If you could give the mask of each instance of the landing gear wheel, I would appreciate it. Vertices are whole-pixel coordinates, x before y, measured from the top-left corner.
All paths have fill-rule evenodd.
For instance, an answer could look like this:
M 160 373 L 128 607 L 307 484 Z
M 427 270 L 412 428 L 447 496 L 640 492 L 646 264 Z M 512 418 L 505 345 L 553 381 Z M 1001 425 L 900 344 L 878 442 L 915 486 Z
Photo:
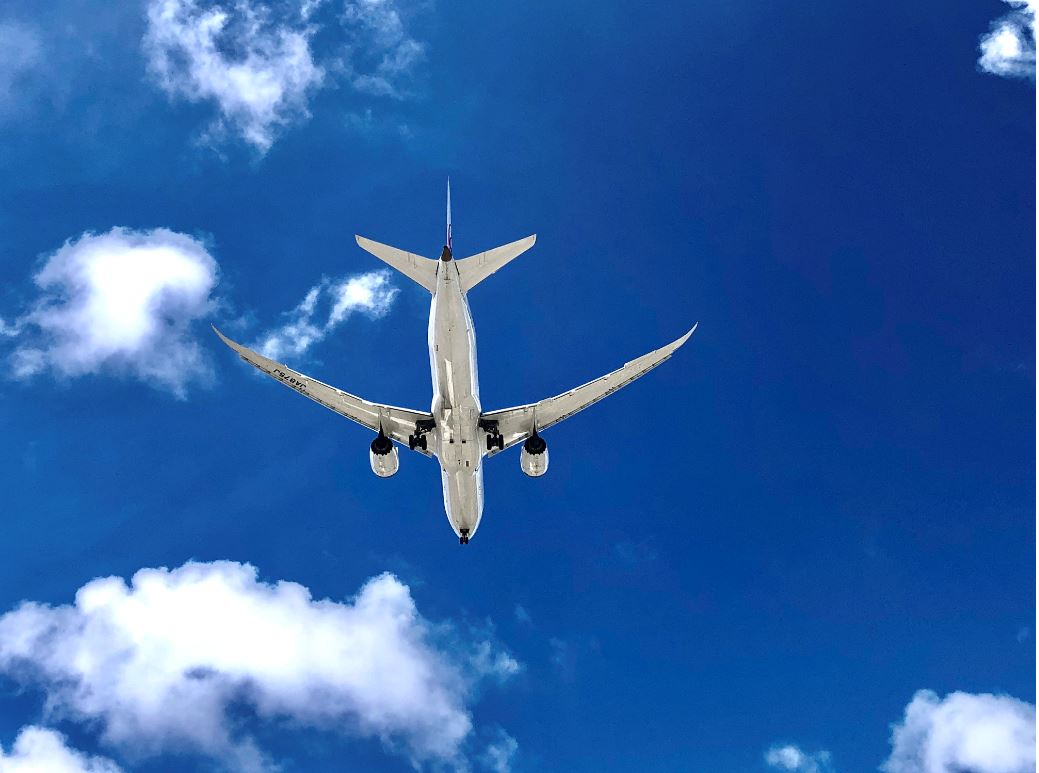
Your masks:
M 417 447 L 424 451 L 427 450 L 427 441 L 425 435 L 409 435 L 408 442 L 409 448 L 415 451 Z
M 466 545 L 469 541 L 469 530 L 467 529 L 460 530 L 460 535 L 459 539 L 461 545 Z
M 504 437 L 499 434 L 494 435 L 488 434 L 486 441 L 487 450 L 492 451 L 496 449 L 500 451 L 504 449 Z

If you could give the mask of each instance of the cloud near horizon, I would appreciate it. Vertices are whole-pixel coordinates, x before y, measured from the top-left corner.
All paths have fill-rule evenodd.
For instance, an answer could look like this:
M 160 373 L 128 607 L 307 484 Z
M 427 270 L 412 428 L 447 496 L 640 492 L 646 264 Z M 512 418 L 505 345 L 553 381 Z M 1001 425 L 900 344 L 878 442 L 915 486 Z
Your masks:
M 978 65 L 983 71 L 1000 76 L 1035 79 L 1036 54 L 1035 23 L 1039 0 L 1003 0 L 1011 7 L 1011 11 L 993 22 L 990 31 L 981 37 Z
M 118 577 L 96 579 L 79 588 L 73 605 L 51 606 L 26 601 L 0 618 L 0 673 L 45 692 L 48 715 L 100 728 L 102 741 L 132 758 L 187 752 L 205 755 L 234 770 L 259 771 L 275 767 L 244 726 L 251 722 L 290 720 L 292 724 L 377 739 L 389 750 L 403 754 L 415 765 L 431 762 L 463 770 L 467 766 L 466 743 L 474 724 L 469 708 L 475 688 L 485 680 L 499 681 L 520 669 L 515 660 L 494 641 L 466 641 L 474 635 L 450 623 L 431 624 L 420 615 L 408 587 L 390 573 L 372 577 L 349 602 L 313 598 L 306 587 L 292 582 L 264 583 L 253 566 L 227 561 L 139 570 L 128 584 Z M 492 649 L 496 656 L 470 660 L 458 653 Z M 506 760 L 516 749 L 501 751 Z
M 66 378 L 106 372 L 128 375 L 183 398 L 190 383 L 207 381 L 212 377 L 208 361 L 189 331 L 195 321 L 210 314 L 217 306 L 212 294 L 218 279 L 218 265 L 199 239 L 163 228 L 138 231 L 117 227 L 103 234 L 88 232 L 70 241 L 48 257 L 33 278 L 39 292 L 28 311 L 10 323 L 0 323 L 0 334 L 18 342 L 10 358 L 13 378 L 26 381 L 47 372 Z

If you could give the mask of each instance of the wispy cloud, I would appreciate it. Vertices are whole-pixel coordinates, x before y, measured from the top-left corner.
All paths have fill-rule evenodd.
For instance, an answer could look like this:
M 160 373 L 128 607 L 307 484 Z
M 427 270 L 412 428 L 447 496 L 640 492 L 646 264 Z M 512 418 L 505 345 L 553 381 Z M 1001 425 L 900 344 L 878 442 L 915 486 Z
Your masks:
M 1013 10 L 993 22 L 989 32 L 981 37 L 978 65 L 982 70 L 999 76 L 1035 79 L 1036 52 L 1035 21 L 1039 0 L 1004 0 Z
M 503 730 L 499 729 L 495 740 L 487 746 L 480 760 L 483 766 L 494 773 L 510 773 L 513 759 L 518 751 L 519 745 L 515 739 Z
M 407 95 L 406 85 L 415 69 L 425 58 L 425 46 L 407 33 L 400 11 L 392 0 L 351 0 L 345 4 L 343 20 L 354 41 L 353 58 L 350 63 L 352 84 L 357 90 L 377 96 L 385 96 L 401 99 Z
M 807 753 L 798 746 L 793 744 L 772 746 L 763 756 L 767 765 L 778 770 L 794 773 L 828 773 L 832 770 L 830 753 L 826 751 L 820 751 L 813 753 Z
M 386 314 L 392 306 L 399 290 L 391 284 L 389 271 L 380 270 L 338 280 L 323 280 L 309 290 L 299 305 L 285 315 L 286 319 L 282 324 L 260 335 L 254 346 L 264 355 L 277 360 L 300 357 L 313 345 L 323 340 L 354 313 L 359 312 L 371 318 L 378 318 Z
M 43 49 L 39 34 L 34 28 L 20 22 L 0 22 L 0 114 L 11 108 L 17 98 L 16 91 L 17 86 L 36 66 L 41 60 Z
M 269 150 L 278 131 L 296 120 L 307 118 L 308 94 L 322 83 L 325 72 L 314 60 L 310 42 L 315 30 L 300 16 L 275 18 L 272 9 L 262 3 L 242 0 L 232 3 L 201 4 L 195 0 L 151 0 L 147 9 L 147 32 L 143 42 L 151 74 L 167 93 L 190 101 L 214 101 L 221 116 L 211 129 L 217 136 L 231 129 L 261 152 Z
M 176 569 L 143 569 L 128 584 L 116 576 L 92 581 L 78 591 L 74 605 L 54 607 L 29 602 L 0 617 L 0 672 L 45 690 L 52 714 L 100 728 L 105 743 L 134 756 L 190 752 L 206 755 L 235 770 L 266 770 L 272 763 L 242 726 L 242 710 L 259 720 L 274 719 L 380 739 L 391 750 L 403 752 L 416 766 L 429 761 L 464 767 L 463 745 L 473 726 L 467 704 L 481 671 L 462 653 L 481 649 L 482 640 L 460 650 L 440 644 L 445 630 L 455 639 L 459 630 L 450 624 L 431 625 L 419 614 L 407 586 L 388 573 L 370 579 L 352 601 L 315 600 L 306 588 L 293 582 L 264 583 L 252 566 L 232 562 L 190 563 Z
M 0 770 L 4 773 L 121 773 L 120 767 L 110 760 L 100 757 L 93 757 L 69 747 L 61 734 L 46 728 L 35 726 L 27 726 L 20 731 L 9 754 L 0 747 Z
M 1034 706 L 1008 696 L 954 692 L 942 698 L 927 689 L 916 693 L 906 709 L 902 722 L 893 726 L 891 741 L 892 753 L 880 769 L 889 773 L 1034 773 L 1036 765 L 1036 715 Z
M 325 9 L 331 3 L 321 0 L 269 3 L 257 0 L 148 0 L 147 29 L 143 42 L 151 76 L 171 98 L 213 103 L 219 115 L 205 135 L 212 140 L 237 135 L 261 153 L 267 152 L 283 129 L 308 118 L 310 98 L 318 89 L 344 79 L 354 90 L 367 95 L 403 99 L 410 94 L 408 85 L 425 55 L 425 46 L 408 34 L 396 0 L 347 0 L 337 14 Z M 338 39 L 346 38 L 347 46 L 333 45 L 321 56 L 315 38 L 325 30 Z
M 13 378 L 25 380 L 49 372 L 64 378 L 107 371 L 128 375 L 184 398 L 188 384 L 210 378 L 209 363 L 189 332 L 193 322 L 213 311 L 215 302 L 211 296 L 218 277 L 218 265 L 198 239 L 162 228 L 146 231 L 115 228 L 104 234 L 87 233 L 69 242 L 48 257 L 34 279 L 39 292 L 28 311 L 10 323 L 0 323 L 0 334 L 18 342 L 10 358 Z

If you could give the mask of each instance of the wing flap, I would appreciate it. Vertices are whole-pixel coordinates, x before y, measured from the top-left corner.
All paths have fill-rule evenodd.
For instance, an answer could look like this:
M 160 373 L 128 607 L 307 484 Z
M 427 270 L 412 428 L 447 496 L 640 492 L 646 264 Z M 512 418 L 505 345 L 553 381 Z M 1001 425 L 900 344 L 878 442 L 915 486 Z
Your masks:
M 636 380 L 667 360 L 686 342 L 696 329 L 695 324 L 692 329 L 679 339 L 667 345 L 626 363 L 620 368 L 606 375 L 556 396 L 531 404 L 485 413 L 480 417 L 484 423 L 496 423 L 498 432 L 503 436 L 503 448 L 488 452 L 487 456 L 493 456 L 512 445 L 524 440 L 532 434 L 535 420 L 539 431 L 558 423 L 606 397 Z
M 381 426 L 387 436 L 407 446 L 409 436 L 417 433 L 420 421 L 424 427 L 432 426 L 433 418 L 430 413 L 370 402 L 314 379 L 260 354 L 226 337 L 214 326 L 214 330 L 223 342 L 238 354 L 240 358 L 268 376 L 334 412 L 374 431 L 378 432 Z M 419 447 L 414 450 L 431 457 L 430 452 Z

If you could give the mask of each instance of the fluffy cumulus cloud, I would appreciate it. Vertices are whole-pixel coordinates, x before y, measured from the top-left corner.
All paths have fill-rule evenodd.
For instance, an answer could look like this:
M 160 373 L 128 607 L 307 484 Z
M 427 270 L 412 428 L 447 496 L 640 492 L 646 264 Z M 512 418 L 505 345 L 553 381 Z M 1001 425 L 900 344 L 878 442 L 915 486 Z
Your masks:
M 465 768 L 464 745 L 473 725 L 468 705 L 476 680 L 493 675 L 467 660 L 465 653 L 479 649 L 479 642 L 461 641 L 457 627 L 430 624 L 418 612 L 408 587 L 389 573 L 370 579 L 351 602 L 314 599 L 305 587 L 291 582 L 264 583 L 252 566 L 232 562 L 190 563 L 176 569 L 143 569 L 128 584 L 116 576 L 92 581 L 79 590 L 73 605 L 54 607 L 28 602 L 0 617 L 0 672 L 45 691 L 50 713 L 101 728 L 103 741 L 132 757 L 184 751 L 206 755 L 235 770 L 264 770 L 274 766 L 245 730 L 249 721 L 277 720 L 380 739 L 387 748 L 404 753 L 415 765 L 430 762 Z
M 35 726 L 29 726 L 22 729 L 8 754 L 0 746 L 0 770 L 4 773 L 121 773 L 120 767 L 110 760 L 100 757 L 91 757 L 67 746 L 64 738 L 55 731 Z
M 165 229 L 142 231 L 115 228 L 104 234 L 89 233 L 69 242 L 47 258 L 34 279 L 40 293 L 27 312 L 13 322 L 0 325 L 0 334 L 18 341 L 11 358 L 11 375 L 24 380 L 48 372 L 67 378 L 109 370 L 127 374 L 182 397 L 189 383 L 209 378 L 209 366 L 197 343 L 190 336 L 189 328 L 194 321 L 209 314 L 215 306 L 211 294 L 217 281 L 218 265 L 198 239 Z
M 335 13 L 321 0 L 270 2 L 259 0 L 149 0 L 146 13 L 147 29 L 143 43 L 151 76 L 170 97 L 214 104 L 219 115 L 207 134 L 212 139 L 235 133 L 263 154 L 269 149 L 282 129 L 309 116 L 309 100 L 317 90 L 343 77 L 356 91 L 371 95 L 404 98 L 406 84 L 424 56 L 424 45 L 408 35 L 395 0 L 349 0 Z M 317 46 L 316 38 L 324 31 L 348 45 Z M 328 50 L 322 59 L 317 49 Z
M 786 744 L 771 747 L 765 754 L 765 761 L 767 765 L 775 769 L 792 773 L 827 773 L 832 770 L 829 751 L 822 751 L 811 753 L 804 752 L 798 745 Z
M 1036 59 L 1035 19 L 1039 0 L 1005 0 L 1011 7 L 1011 11 L 994 22 L 989 32 L 982 36 L 980 43 L 980 56 L 978 63 L 982 70 L 999 76 L 1029 78 L 1034 80 Z
M 360 312 L 371 318 L 381 317 L 389 311 L 398 292 L 392 285 L 388 271 L 376 271 L 334 281 L 325 279 L 309 290 L 300 304 L 285 315 L 286 319 L 282 324 L 262 334 L 254 346 L 263 354 L 275 360 L 290 359 L 301 356 L 313 345 L 324 339 L 355 312 Z
M 892 754 L 881 768 L 887 773 L 1033 773 L 1036 765 L 1036 715 L 1034 706 L 1007 696 L 955 692 L 942 699 L 933 692 L 924 690 L 917 693 L 906 708 L 903 721 L 892 728 Z

